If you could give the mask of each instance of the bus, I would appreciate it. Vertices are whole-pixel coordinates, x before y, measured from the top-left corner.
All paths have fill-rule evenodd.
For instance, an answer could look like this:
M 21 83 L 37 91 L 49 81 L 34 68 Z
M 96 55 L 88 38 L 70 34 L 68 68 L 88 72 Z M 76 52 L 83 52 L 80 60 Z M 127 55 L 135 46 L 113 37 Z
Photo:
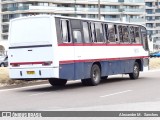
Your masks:
M 139 78 L 140 71 L 147 71 L 149 68 L 149 52 L 147 34 L 146 28 L 144 26 L 136 24 L 128 23 L 115 22 L 83 18 L 79 18 L 49 15 L 39 15 L 35 16 L 30 16 L 18 18 L 14 19 L 10 21 L 9 32 L 9 48 L 8 52 L 9 64 L 9 75 L 11 79 L 24 80 L 42 80 L 44 79 L 49 81 L 52 86 L 65 86 L 68 80 L 81 80 L 83 85 L 92 86 L 98 85 L 102 79 L 107 79 L 108 75 L 124 74 L 128 74 L 130 78 L 134 80 Z

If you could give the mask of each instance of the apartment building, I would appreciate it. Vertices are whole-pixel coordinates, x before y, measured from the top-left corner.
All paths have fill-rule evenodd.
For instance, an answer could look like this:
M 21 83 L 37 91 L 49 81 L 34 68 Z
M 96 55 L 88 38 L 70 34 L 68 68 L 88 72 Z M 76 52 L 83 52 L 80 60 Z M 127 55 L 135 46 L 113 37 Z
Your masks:
M 148 30 L 148 33 L 150 36 L 151 34 L 154 39 L 154 48 L 160 48 L 160 0 L 145 0 L 146 12 L 146 26 Z
M 9 22 L 10 20 L 18 17 L 31 15 L 46 14 L 51 14 L 67 16 L 72 16 L 85 18 L 89 18 L 98 19 L 98 17 L 105 20 L 114 21 L 125 21 L 134 23 L 138 21 L 139 23 L 144 24 L 145 24 L 145 4 L 144 0 L 1 0 L 1 18 L 0 16 L 1 22 L 1 37 L 0 44 L 3 42 L 7 43 Z M 100 12 L 100 16 L 98 15 Z

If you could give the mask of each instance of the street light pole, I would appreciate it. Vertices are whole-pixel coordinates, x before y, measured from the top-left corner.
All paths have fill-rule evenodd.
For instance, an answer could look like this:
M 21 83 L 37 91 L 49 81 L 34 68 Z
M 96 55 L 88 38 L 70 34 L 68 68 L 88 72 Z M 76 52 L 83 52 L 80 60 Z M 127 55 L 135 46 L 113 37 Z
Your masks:
M 123 15 L 124 17 L 123 11 L 124 13 L 123 3 L 121 3 L 120 7 L 119 5 L 120 9 L 119 7 L 120 16 L 120 20 L 122 23 L 123 19 Z
M 74 5 L 75 17 L 77 17 L 77 11 L 76 4 L 76 0 L 75 1 Z
M 101 18 L 101 14 L 100 7 L 101 9 L 100 1 L 101 0 L 98 0 L 98 17 L 99 21 Z

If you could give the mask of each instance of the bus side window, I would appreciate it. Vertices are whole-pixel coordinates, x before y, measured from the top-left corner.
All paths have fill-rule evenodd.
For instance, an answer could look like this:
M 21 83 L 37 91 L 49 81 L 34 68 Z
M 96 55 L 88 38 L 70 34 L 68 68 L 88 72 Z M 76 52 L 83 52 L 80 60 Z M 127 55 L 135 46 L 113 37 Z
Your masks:
M 135 42 L 137 43 L 141 43 L 141 40 L 140 31 L 139 27 L 135 27 Z
M 114 32 L 115 30 L 115 41 L 118 42 L 119 42 L 118 35 L 117 25 L 114 25 L 114 30 L 115 28 Z
M 92 42 L 96 42 L 96 34 L 95 27 L 95 23 L 91 22 L 91 27 L 90 25 L 91 29 L 90 28 L 91 32 Z
M 129 41 L 129 35 L 128 26 L 124 26 L 122 27 L 123 35 L 123 42 L 128 43 Z
M 82 43 L 82 35 L 80 30 L 73 30 L 73 37 L 74 43 Z
M 114 25 L 109 23 L 108 26 L 108 41 L 111 42 L 116 42 L 115 30 L 115 26 Z
M 102 27 L 102 23 L 98 22 L 95 23 L 96 37 L 96 42 L 104 42 L 104 36 Z
M 123 34 L 122 29 L 122 25 L 118 25 L 119 38 L 120 42 L 123 43 Z
M 136 43 L 135 38 L 135 33 L 134 28 L 135 27 L 131 26 L 129 28 L 130 35 L 130 39 L 131 43 Z
M 142 27 L 141 26 L 142 39 L 143 47 L 146 51 L 149 50 L 148 41 L 147 35 L 147 31 L 146 28 Z
M 61 24 L 62 38 L 62 42 L 65 43 L 70 43 L 71 41 L 70 28 L 69 21 L 67 20 L 61 20 Z
M 108 42 L 108 24 L 104 23 L 106 24 L 103 24 L 104 37 L 104 41 Z
M 89 27 L 89 23 L 88 22 L 84 22 L 82 23 L 83 29 L 84 39 L 85 43 L 90 43 L 90 36 Z

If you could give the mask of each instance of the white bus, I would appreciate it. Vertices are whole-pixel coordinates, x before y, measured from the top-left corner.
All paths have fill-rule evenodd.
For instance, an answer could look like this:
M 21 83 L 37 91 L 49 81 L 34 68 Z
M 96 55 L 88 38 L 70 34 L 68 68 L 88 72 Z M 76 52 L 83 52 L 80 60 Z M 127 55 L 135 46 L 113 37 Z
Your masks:
M 102 78 L 106 78 L 110 75 L 121 74 L 129 74 L 130 79 L 138 79 L 140 71 L 148 70 L 149 60 L 148 43 L 147 36 L 147 32 L 145 27 L 137 24 L 121 23 L 87 19 L 66 17 L 58 16 L 41 15 L 37 16 L 31 16 L 19 18 L 14 19 L 10 21 L 9 34 L 9 50 L 8 54 L 9 60 L 9 74 L 11 79 L 30 80 L 41 79 L 48 79 L 51 85 L 65 85 L 68 80 L 77 80 L 81 79 L 83 85 L 91 85 L 93 86 L 99 84 Z

